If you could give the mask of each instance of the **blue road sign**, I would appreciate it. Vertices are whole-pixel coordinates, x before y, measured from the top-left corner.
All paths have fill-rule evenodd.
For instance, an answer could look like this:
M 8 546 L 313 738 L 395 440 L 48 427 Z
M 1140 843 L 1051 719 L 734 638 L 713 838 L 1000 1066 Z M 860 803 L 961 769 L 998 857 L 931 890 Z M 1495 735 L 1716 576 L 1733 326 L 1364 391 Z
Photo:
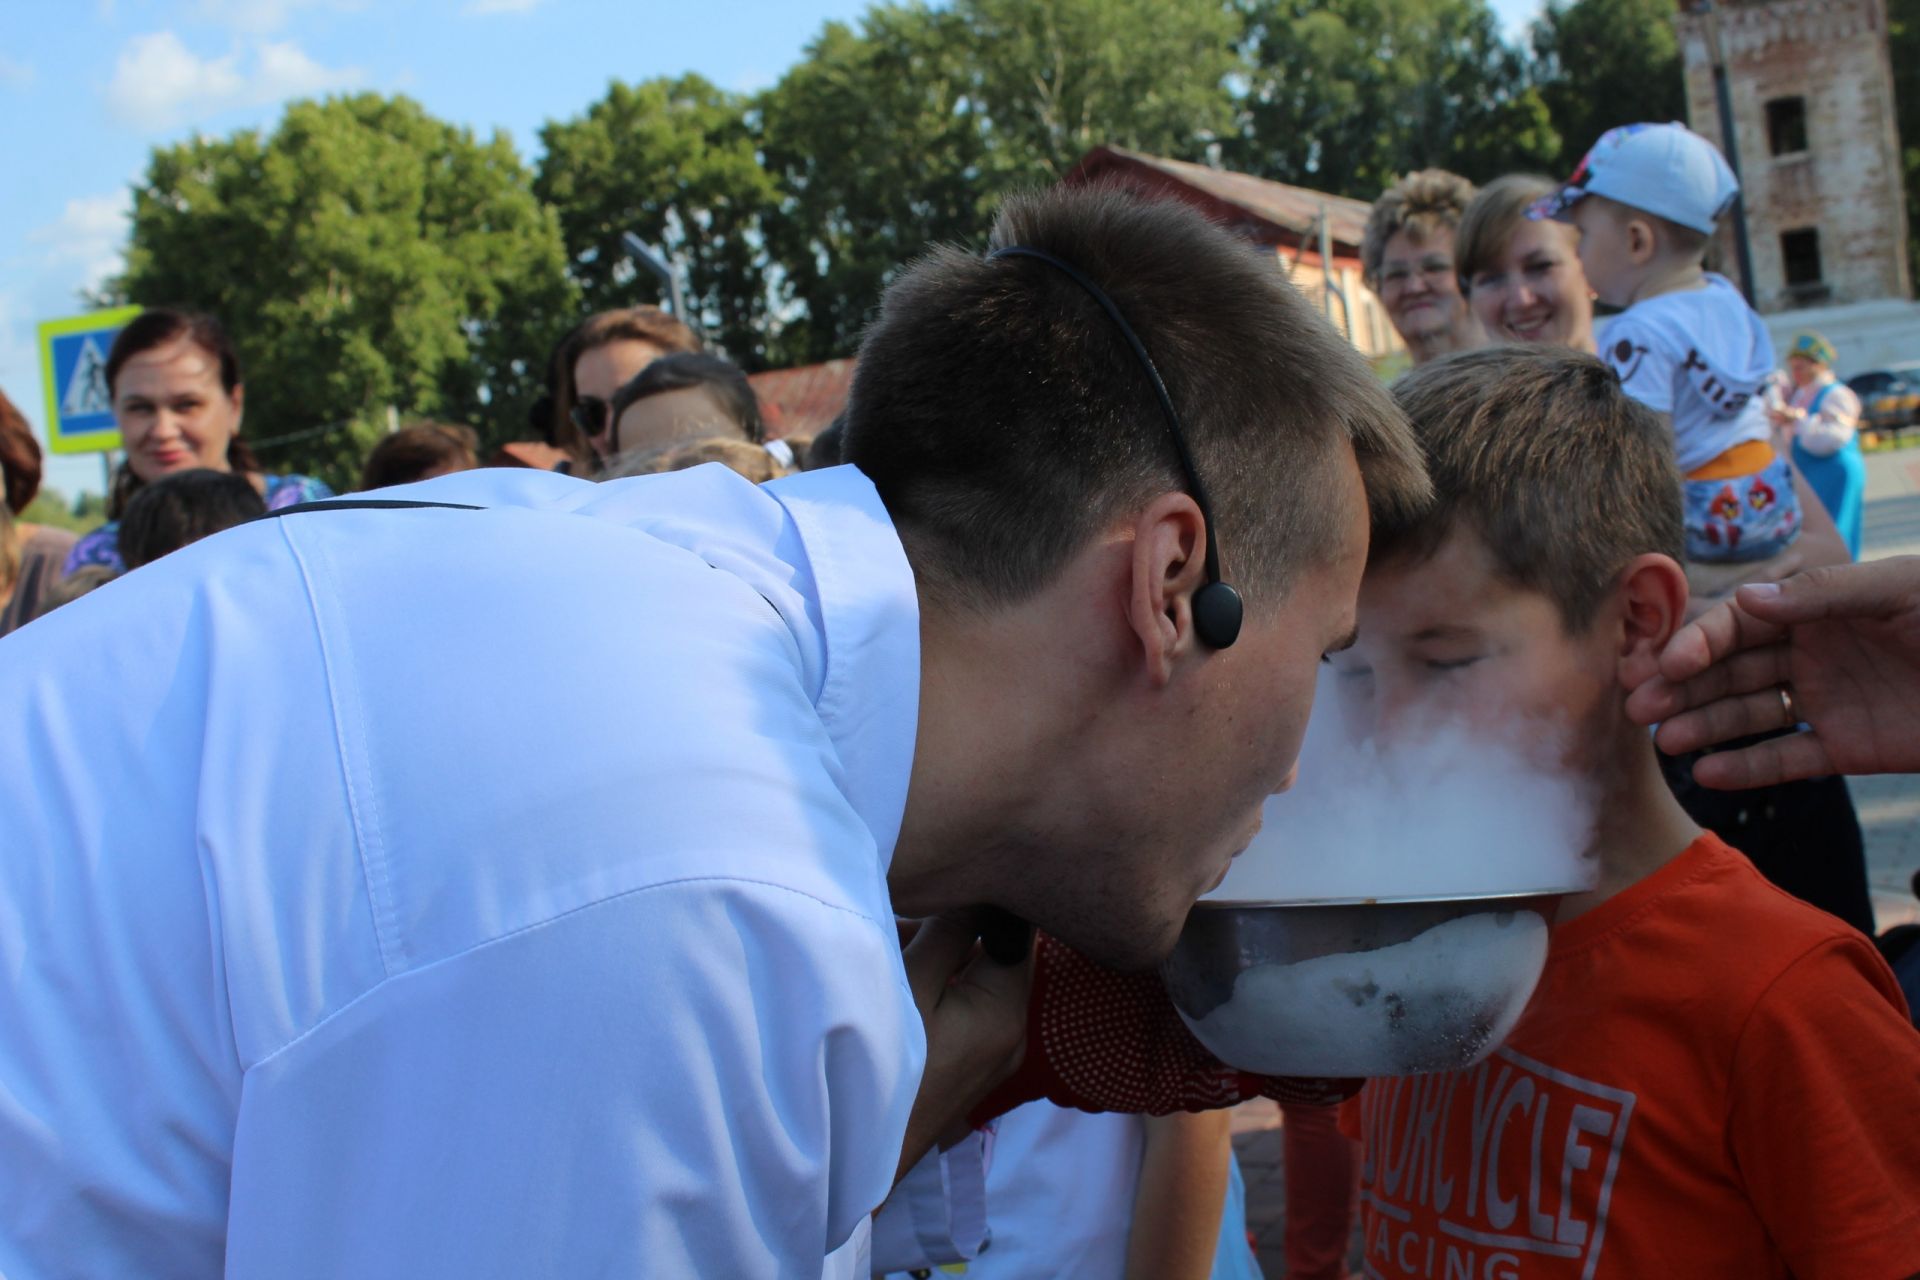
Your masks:
M 119 331 L 143 309 L 133 306 L 44 322 L 39 327 L 43 385 L 45 389 L 47 431 L 50 450 L 59 455 L 118 449 L 121 444 L 105 376 L 106 358 Z

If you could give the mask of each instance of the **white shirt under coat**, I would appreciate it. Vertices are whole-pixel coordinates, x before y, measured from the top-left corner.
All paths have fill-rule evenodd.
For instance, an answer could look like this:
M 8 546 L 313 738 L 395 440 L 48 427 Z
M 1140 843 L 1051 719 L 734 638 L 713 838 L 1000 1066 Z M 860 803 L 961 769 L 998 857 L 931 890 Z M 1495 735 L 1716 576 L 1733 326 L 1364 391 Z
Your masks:
M 0 1274 L 11 1280 L 110 1275 L 263 1277 L 815 1276 L 888 1194 L 925 1054 L 884 883 L 905 800 L 917 712 L 919 619 L 911 571 L 872 486 L 852 467 L 799 475 L 759 488 L 715 466 L 598 486 L 532 470 L 477 470 L 382 494 L 489 508 L 302 513 L 236 528 L 151 565 L 0 641 L 0 698 L 13 727 L 0 741 Z

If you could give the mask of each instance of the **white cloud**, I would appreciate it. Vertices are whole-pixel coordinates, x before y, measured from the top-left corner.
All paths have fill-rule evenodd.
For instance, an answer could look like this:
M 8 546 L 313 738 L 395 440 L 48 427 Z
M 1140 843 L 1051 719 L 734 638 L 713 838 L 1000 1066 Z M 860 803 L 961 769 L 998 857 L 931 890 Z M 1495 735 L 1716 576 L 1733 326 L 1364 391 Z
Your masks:
M 170 30 L 134 37 L 121 52 L 106 92 L 108 106 L 124 121 L 158 129 L 233 108 L 274 105 L 291 98 L 316 95 L 357 85 L 365 77 L 357 68 L 327 68 L 313 60 L 292 41 L 258 41 L 249 60 L 238 50 L 216 58 L 200 58 Z
M 274 104 L 291 98 L 311 96 L 355 86 L 364 79 L 364 73 L 355 68 L 328 68 L 316 62 L 291 41 L 262 43 L 257 50 L 256 68 L 249 86 L 250 93 L 258 104 Z
M 28 232 L 28 242 L 43 247 L 38 254 L 42 266 L 79 267 L 79 287 L 91 289 L 122 268 L 130 211 L 130 195 L 124 190 L 118 193 L 69 199 L 59 219 Z
M 475 16 L 527 13 L 538 7 L 545 0 L 470 0 L 463 11 L 466 15 Z
M 107 93 L 109 107 L 128 122 L 157 123 L 192 105 L 235 97 L 243 91 L 245 83 L 237 69 L 238 54 L 205 61 L 193 54 L 172 31 L 134 37 L 119 55 Z
M 0 88 L 25 91 L 34 84 L 36 77 L 35 69 L 31 65 L 0 55 Z
M 276 31 L 285 26 L 296 12 L 303 9 L 321 8 L 352 11 L 364 7 L 364 0 L 199 0 L 195 16 L 204 21 L 244 35 L 262 35 Z

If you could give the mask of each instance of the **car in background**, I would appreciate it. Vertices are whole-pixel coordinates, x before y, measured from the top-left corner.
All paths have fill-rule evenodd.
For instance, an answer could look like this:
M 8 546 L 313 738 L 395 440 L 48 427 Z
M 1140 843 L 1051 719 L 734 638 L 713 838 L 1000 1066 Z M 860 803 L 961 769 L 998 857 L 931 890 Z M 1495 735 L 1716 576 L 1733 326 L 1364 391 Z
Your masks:
M 1894 430 L 1920 423 L 1920 362 L 1909 362 L 1859 373 L 1845 381 L 1860 399 L 1862 407 L 1862 428 L 1873 430 Z

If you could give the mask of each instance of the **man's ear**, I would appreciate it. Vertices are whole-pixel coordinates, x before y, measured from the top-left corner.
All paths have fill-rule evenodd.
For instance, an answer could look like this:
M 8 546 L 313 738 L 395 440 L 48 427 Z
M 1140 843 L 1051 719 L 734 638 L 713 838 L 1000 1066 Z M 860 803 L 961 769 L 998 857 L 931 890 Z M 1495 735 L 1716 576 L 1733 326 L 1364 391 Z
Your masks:
M 1617 590 L 1621 630 L 1618 655 L 1618 678 L 1623 688 L 1633 690 L 1659 672 L 1658 659 L 1672 635 L 1684 624 L 1689 591 L 1684 569 L 1669 556 L 1658 554 L 1643 554 L 1630 563 L 1622 575 Z
M 1171 680 L 1176 661 L 1198 645 L 1193 629 L 1192 596 L 1205 581 L 1204 553 L 1205 545 L 1204 518 L 1190 494 L 1170 491 L 1155 498 L 1139 511 L 1134 519 L 1128 617 L 1138 643 L 1149 680 L 1161 687 Z

